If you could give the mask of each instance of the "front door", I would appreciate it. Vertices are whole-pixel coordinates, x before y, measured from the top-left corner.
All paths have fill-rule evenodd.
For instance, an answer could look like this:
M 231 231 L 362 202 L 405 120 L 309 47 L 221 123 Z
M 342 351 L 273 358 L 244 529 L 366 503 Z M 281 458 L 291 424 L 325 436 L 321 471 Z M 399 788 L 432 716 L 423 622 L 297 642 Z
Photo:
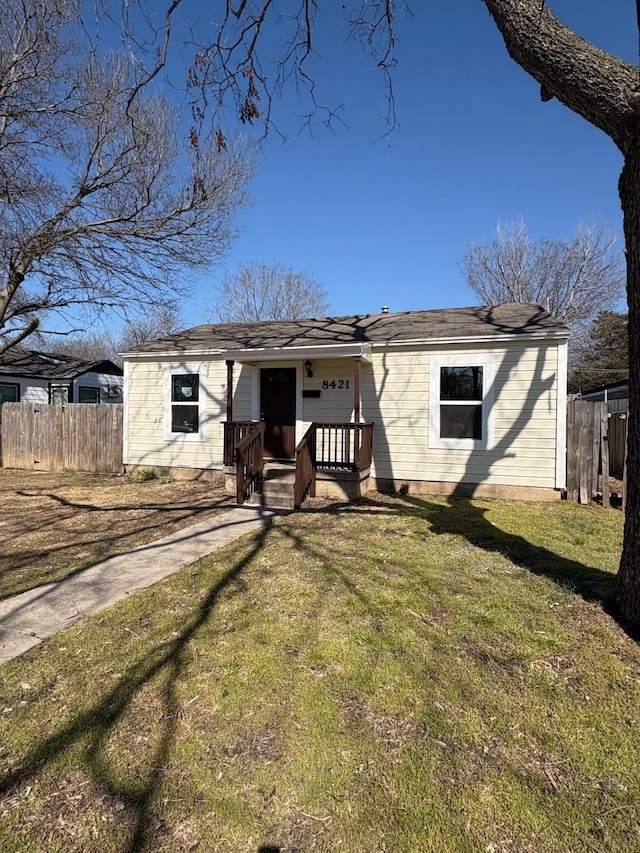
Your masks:
M 293 459 L 295 454 L 296 392 L 296 368 L 262 368 L 260 372 L 260 395 L 261 419 L 265 421 L 264 457 L 278 459 Z

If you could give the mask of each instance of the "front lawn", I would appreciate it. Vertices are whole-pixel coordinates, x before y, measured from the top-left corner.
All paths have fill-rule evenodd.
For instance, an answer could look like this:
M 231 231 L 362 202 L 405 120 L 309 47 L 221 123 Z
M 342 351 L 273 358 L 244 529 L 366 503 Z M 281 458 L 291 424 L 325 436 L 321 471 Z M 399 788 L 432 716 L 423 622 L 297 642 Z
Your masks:
M 490 853 L 627 852 L 640 849 L 640 719 L 640 651 L 601 607 L 581 594 L 582 582 L 610 579 L 619 559 L 623 518 L 618 511 L 567 504 L 373 497 L 362 503 L 294 514 L 53 638 L 0 670 L 0 848 L 7 853 L 175 851 L 299 851 Z
M 141 482 L 126 476 L 70 472 L 59 474 L 0 468 L 0 600 L 55 580 L 164 536 L 176 530 L 228 509 L 229 501 L 222 488 L 203 481 L 164 481 L 157 479 Z

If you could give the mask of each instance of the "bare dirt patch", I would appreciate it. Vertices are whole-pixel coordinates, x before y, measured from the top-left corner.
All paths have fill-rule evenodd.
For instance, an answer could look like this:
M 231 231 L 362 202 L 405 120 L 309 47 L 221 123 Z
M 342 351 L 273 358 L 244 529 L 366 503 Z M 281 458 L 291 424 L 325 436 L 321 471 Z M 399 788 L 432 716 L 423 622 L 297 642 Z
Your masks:
M 78 473 L 58 474 L 0 469 L 0 600 L 67 575 L 100 561 L 125 552 L 227 509 L 230 502 L 222 487 L 201 481 L 162 482 L 158 480 L 136 483 L 126 476 L 98 475 Z

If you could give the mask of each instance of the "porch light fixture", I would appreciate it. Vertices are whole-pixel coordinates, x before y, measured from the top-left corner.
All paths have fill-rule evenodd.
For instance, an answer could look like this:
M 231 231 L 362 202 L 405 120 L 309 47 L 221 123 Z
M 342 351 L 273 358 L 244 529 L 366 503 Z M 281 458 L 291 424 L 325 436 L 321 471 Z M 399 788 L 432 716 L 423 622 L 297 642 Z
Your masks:
M 312 378 L 313 376 L 312 363 L 310 359 L 307 359 L 304 364 L 305 371 L 308 378 Z

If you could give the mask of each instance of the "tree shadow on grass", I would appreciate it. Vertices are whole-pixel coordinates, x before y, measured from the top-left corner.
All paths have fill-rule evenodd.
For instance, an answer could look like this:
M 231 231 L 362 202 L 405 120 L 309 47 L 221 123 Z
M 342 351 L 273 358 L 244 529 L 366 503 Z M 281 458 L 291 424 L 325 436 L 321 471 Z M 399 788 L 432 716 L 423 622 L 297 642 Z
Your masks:
M 222 593 L 240 581 L 243 572 L 265 545 L 272 525 L 266 525 L 258 532 L 250 549 L 209 588 L 199 606 L 185 622 L 178 634 L 170 640 L 158 644 L 132 663 L 113 688 L 104 693 L 100 699 L 38 744 L 11 770 L 0 775 L 0 796 L 10 795 L 23 783 L 35 780 L 47 765 L 51 764 L 73 747 L 84 744 L 84 757 L 92 782 L 106 795 L 121 804 L 123 815 L 129 818 L 131 829 L 129 840 L 122 848 L 123 853 L 140 853 L 151 848 L 155 823 L 153 810 L 164 769 L 168 764 L 176 736 L 180 706 L 177 685 L 190 657 L 187 646 L 210 619 Z M 146 763 L 146 770 L 130 775 L 129 779 L 118 777 L 117 768 L 112 767 L 109 760 L 108 741 L 140 692 L 156 679 L 161 679 L 160 696 L 162 711 L 158 716 L 160 730 L 153 753 Z
M 479 504 L 466 494 L 449 496 L 443 504 L 441 499 L 394 493 L 384 497 L 365 496 L 352 503 L 335 503 L 328 507 L 307 507 L 304 512 L 337 514 L 361 512 L 369 507 L 384 515 L 411 515 L 426 520 L 433 534 L 461 536 L 474 546 L 491 553 L 499 553 L 505 556 L 515 565 L 535 574 L 547 577 L 563 588 L 573 590 L 587 600 L 601 602 L 605 610 L 633 639 L 638 639 L 620 622 L 614 599 L 615 576 L 609 572 L 563 556 L 520 535 L 498 528 L 487 516 L 488 508 Z M 549 503 L 549 511 L 553 512 L 554 504 Z
M 615 576 L 601 569 L 565 557 L 545 547 L 532 543 L 523 536 L 499 528 L 487 518 L 487 508 L 479 505 L 471 498 L 451 496 L 445 504 L 402 494 L 398 498 L 402 503 L 402 511 L 411 511 L 428 521 L 433 533 L 463 536 L 470 544 L 486 551 L 503 554 L 514 564 L 534 574 L 547 577 L 563 588 L 570 588 L 586 600 L 600 602 L 604 609 L 633 640 L 639 640 L 640 636 L 621 621 L 615 602 Z
M 100 507 L 89 504 L 75 504 L 51 493 L 45 496 L 68 508 L 85 512 L 111 513 L 149 511 L 153 515 L 142 517 L 123 531 L 113 526 L 108 530 L 101 529 L 95 530 L 89 518 L 84 531 L 67 530 L 65 538 L 53 544 L 0 553 L 0 601 L 66 577 L 71 577 L 98 563 L 142 547 L 152 547 L 155 541 L 169 533 L 173 529 L 187 528 L 211 516 L 230 509 L 231 501 L 226 496 L 201 506 L 185 506 L 148 504 Z M 130 542 L 138 536 L 152 541 L 140 543 Z M 79 556 L 75 554 L 74 549 L 82 552 Z M 22 577 L 26 571 L 29 577 Z

